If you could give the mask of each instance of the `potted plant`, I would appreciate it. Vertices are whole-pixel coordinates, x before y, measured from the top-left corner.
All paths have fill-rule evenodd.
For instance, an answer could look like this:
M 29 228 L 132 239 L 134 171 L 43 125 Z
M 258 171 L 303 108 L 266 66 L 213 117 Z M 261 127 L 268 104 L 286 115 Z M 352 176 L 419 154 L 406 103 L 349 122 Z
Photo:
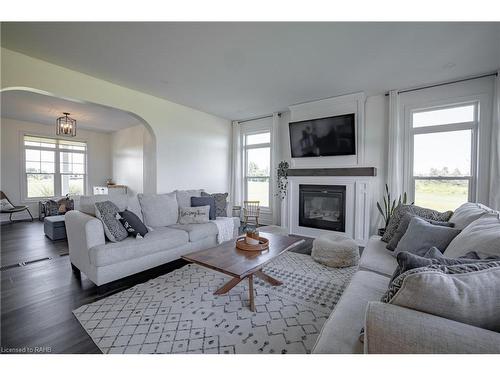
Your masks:
M 251 245 L 255 245 L 259 244 L 259 232 L 257 228 L 253 227 L 247 227 L 245 230 L 245 241 L 246 243 Z
M 377 202 L 377 206 L 378 210 L 382 217 L 384 221 L 384 227 L 378 229 L 378 235 L 382 236 L 385 232 L 391 218 L 397 206 L 401 204 L 407 204 L 407 194 L 405 191 L 402 196 L 400 195 L 397 200 L 395 199 L 391 200 L 391 195 L 387 184 L 385 184 L 385 190 L 382 203 L 383 207 L 380 202 Z
M 288 162 L 285 161 L 281 161 L 278 166 L 277 172 L 277 176 L 278 190 L 277 194 L 280 198 L 282 200 L 286 197 L 287 191 L 288 182 L 287 177 L 289 166 Z

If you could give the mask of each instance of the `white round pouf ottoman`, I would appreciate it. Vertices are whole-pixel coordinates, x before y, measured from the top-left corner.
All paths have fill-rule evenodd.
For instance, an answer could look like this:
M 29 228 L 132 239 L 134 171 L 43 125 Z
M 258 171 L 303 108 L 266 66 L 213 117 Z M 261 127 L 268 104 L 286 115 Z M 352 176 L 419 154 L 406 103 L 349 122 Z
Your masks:
M 354 266 L 358 264 L 359 258 L 359 248 L 355 241 L 344 235 L 336 234 L 326 234 L 319 237 L 314 240 L 311 255 L 314 260 L 329 267 L 334 267 L 338 268 Z

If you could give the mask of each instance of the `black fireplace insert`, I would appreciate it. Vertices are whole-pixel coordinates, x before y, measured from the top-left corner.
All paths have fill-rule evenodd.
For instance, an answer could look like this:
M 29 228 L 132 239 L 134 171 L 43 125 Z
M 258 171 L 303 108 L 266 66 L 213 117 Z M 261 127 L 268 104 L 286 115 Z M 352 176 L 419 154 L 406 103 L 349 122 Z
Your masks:
M 299 226 L 335 231 L 341 232 L 345 232 L 345 204 L 346 187 L 341 185 L 299 185 Z

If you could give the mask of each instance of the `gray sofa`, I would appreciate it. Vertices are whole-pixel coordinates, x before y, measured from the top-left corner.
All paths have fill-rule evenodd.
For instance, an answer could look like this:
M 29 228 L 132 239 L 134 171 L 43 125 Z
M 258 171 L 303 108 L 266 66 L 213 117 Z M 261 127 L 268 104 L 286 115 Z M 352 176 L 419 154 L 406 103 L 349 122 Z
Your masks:
M 487 330 L 440 317 L 390 304 L 379 302 L 388 288 L 389 280 L 397 265 L 396 259 L 386 247 L 386 243 L 381 241 L 379 236 L 372 236 L 363 251 L 358 270 L 352 279 L 335 308 L 323 327 L 312 353 L 409 353 L 500 353 L 500 333 Z M 365 327 L 364 344 L 360 339 L 360 330 Z
M 65 219 L 69 248 L 69 255 L 72 266 L 82 272 L 94 283 L 99 286 L 116 280 L 175 260 L 190 252 L 215 246 L 217 246 L 218 227 L 212 222 L 200 224 L 180 224 L 176 223 L 166 227 L 155 227 L 141 239 L 129 237 L 122 241 L 114 243 L 106 240 L 102 222 L 94 216 L 96 202 L 109 200 L 116 204 L 120 210 L 128 209 L 143 219 L 142 208 L 137 196 L 130 197 L 123 195 L 98 195 L 94 196 L 82 196 L 77 204 L 77 210 L 71 211 L 65 215 Z M 178 191 L 174 192 L 181 205 L 190 204 L 185 200 L 191 196 L 199 196 L 201 190 L 195 191 Z M 234 226 L 233 236 L 237 237 L 240 223 L 238 218 L 233 218 Z M 178 207 L 176 206 L 167 214 L 178 216 Z

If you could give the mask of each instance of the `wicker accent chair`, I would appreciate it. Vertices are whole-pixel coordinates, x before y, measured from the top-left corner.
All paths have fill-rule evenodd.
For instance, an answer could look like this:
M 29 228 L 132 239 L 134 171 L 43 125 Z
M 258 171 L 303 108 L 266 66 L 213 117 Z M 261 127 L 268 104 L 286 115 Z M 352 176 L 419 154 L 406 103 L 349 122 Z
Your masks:
M 0 199 L 5 199 L 14 207 L 10 209 L 2 209 L 1 208 L 0 213 L 5 214 L 9 214 L 9 220 L 12 224 L 13 223 L 17 221 L 22 221 L 20 220 L 12 220 L 12 214 L 15 213 L 21 212 L 26 210 L 30 216 L 31 217 L 31 221 L 33 221 L 33 217 L 27 205 L 16 206 L 12 203 L 4 193 L 3 191 L 0 191 Z
M 249 224 L 249 219 L 254 222 L 256 227 L 260 224 L 258 222 L 260 214 L 260 201 L 244 201 L 243 213 L 244 223 L 245 225 Z

